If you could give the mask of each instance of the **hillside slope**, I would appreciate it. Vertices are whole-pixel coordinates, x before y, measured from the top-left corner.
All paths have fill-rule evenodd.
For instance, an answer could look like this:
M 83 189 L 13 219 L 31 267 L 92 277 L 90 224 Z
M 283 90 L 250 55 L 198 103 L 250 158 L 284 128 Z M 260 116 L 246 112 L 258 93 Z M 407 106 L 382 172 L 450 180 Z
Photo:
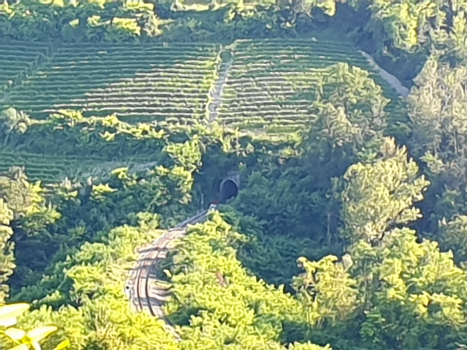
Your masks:
M 274 40 L 257 41 L 251 40 L 237 41 L 232 47 L 233 63 L 228 76 L 219 113 L 219 117 L 223 124 L 244 129 L 260 130 L 269 133 L 281 133 L 300 129 L 304 125 L 312 118 L 310 110 L 316 97 L 316 91 L 319 87 L 320 74 L 339 74 L 331 69 L 336 64 L 345 63 L 352 67 L 358 67 L 369 72 L 369 77 L 383 88 L 385 96 L 394 101 L 398 100 L 398 94 L 387 82 L 378 75 L 378 71 L 354 48 L 348 44 L 339 41 L 303 40 Z M 390 103 L 388 112 L 394 107 Z
M 239 40 L 225 47 L 207 43 L 180 43 L 144 45 L 129 44 L 125 45 L 102 44 L 98 46 L 86 45 L 59 45 L 1 42 L 0 54 L 11 54 L 19 58 L 13 69 L 9 71 L 9 61 L 0 59 L 0 86 L 4 87 L 3 104 L 29 113 L 33 119 L 45 119 L 51 113 L 64 109 L 82 110 L 85 117 L 115 114 L 119 119 L 132 124 L 140 122 L 165 122 L 177 124 L 190 124 L 195 120 L 216 121 L 228 128 L 233 128 L 265 135 L 284 134 L 302 129 L 314 119 L 312 111 L 320 79 L 327 74 L 338 76 L 339 72 L 336 65 L 343 64 L 368 71 L 370 77 L 383 88 L 384 95 L 393 101 L 386 107 L 389 112 L 399 100 L 399 94 L 383 79 L 365 57 L 349 44 L 338 40 L 312 38 L 308 40 Z M 24 165 L 32 178 L 50 181 L 68 176 L 89 175 L 104 167 L 106 171 L 123 166 L 126 162 L 111 162 L 115 159 L 78 159 L 57 158 L 53 150 L 39 156 L 10 149 L 0 154 L 0 171 L 12 165 Z
M 190 120 L 196 114 L 205 114 L 207 92 L 213 81 L 213 68 L 219 49 L 213 44 L 131 45 L 113 45 L 101 44 L 97 46 L 88 45 L 63 45 L 57 48 L 46 63 L 40 66 L 7 94 L 11 106 L 32 114 L 37 118 L 45 118 L 49 113 L 62 109 L 73 109 L 82 110 L 86 116 L 103 116 L 115 113 L 122 119 L 131 122 L 167 120 L 174 116 L 180 121 L 186 119 Z

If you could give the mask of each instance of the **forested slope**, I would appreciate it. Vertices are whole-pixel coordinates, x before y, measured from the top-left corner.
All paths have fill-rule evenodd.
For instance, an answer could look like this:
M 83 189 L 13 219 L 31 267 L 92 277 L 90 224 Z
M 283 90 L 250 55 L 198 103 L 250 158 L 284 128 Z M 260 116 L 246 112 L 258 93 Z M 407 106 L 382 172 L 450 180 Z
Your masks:
M 373 350 L 402 349 L 459 350 L 467 347 L 467 245 L 466 78 L 465 44 L 467 5 L 464 1 L 413 2 L 405 1 L 282 1 L 260 6 L 238 2 L 187 7 L 180 1 L 152 4 L 141 1 L 22 1 L 0 4 L 0 31 L 5 57 L 17 57 L 10 70 L 2 63 L 0 140 L 3 162 L 0 182 L 0 348 L 39 349 L 65 349 L 181 349 Z M 125 292 L 125 282 L 137 263 L 137 251 L 218 198 L 219 182 L 231 170 L 239 171 L 241 186 L 238 196 L 211 213 L 205 223 L 190 227 L 157 268 L 169 291 L 163 314 L 175 326 L 179 340 L 161 322 L 146 313 L 135 313 Z M 357 50 L 365 50 L 382 67 L 400 79 L 411 92 L 401 100 Z M 32 306 L 16 310 L 5 306 L 20 301 Z M 98 74 L 104 67 L 115 76 Z M 158 123 L 136 123 L 154 118 Z

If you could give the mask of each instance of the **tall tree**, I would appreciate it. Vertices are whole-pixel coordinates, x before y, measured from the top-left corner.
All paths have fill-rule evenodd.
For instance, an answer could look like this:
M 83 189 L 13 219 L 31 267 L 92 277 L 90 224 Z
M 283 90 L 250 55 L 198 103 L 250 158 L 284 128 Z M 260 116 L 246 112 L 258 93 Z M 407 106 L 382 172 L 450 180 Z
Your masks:
M 413 132 L 409 143 L 412 154 L 425 162 L 424 170 L 433 185 L 428 192 L 426 201 L 422 203 L 421 207 L 427 218 L 424 225 L 420 227 L 427 232 L 436 233 L 439 221 L 445 219 L 450 221 L 455 215 L 467 215 L 466 197 L 467 163 L 467 98 L 465 92 L 467 85 L 467 66 L 462 65 L 452 68 L 447 64 L 439 63 L 435 56 L 428 60 L 419 76 L 415 80 L 415 86 L 408 97 L 408 111 Z
M 175 297 L 167 304 L 167 309 L 175 323 L 183 325 L 181 329 L 183 339 L 181 345 L 183 349 L 205 348 L 218 349 L 227 347 L 231 349 L 264 349 L 287 350 L 281 343 L 288 339 L 299 339 L 305 337 L 302 332 L 306 325 L 301 304 L 282 291 L 282 287 L 278 289 L 259 280 L 241 265 L 240 261 L 236 258 L 236 249 L 246 237 L 239 233 L 215 212 L 207 223 L 195 225 L 189 231 L 188 235 L 179 246 L 173 258 L 174 263 L 169 274 Z M 316 345 L 302 343 L 293 345 L 290 349 L 327 349 Z
M 0 177 L 0 197 L 3 201 L 4 206 L 8 211 L 8 216 L 13 234 L 6 229 L 4 236 L 9 234 L 11 242 L 14 242 L 16 250 L 20 252 L 15 254 L 18 267 L 10 280 L 13 287 L 20 280 L 26 277 L 33 266 L 43 266 L 47 264 L 55 243 L 53 242 L 44 242 L 43 237 L 49 237 L 47 226 L 55 222 L 61 216 L 45 197 L 44 190 L 39 183 L 31 184 L 28 180 L 23 168 L 19 167 L 13 167 L 6 173 Z M 13 243 L 9 243 L 11 249 Z
M 380 158 L 370 163 L 352 165 L 343 177 L 343 190 L 341 196 L 343 203 L 341 215 L 344 223 L 341 233 L 348 241 L 347 252 L 339 262 L 337 257 L 329 256 L 316 263 L 299 260 L 306 272 L 303 277 L 297 278 L 295 284 L 301 299 L 307 302 L 309 316 L 313 317 L 316 330 L 315 339 L 320 342 L 327 341 L 336 349 L 457 349 L 460 344 L 465 344 L 467 311 L 467 273 L 455 265 L 451 252 L 441 252 L 436 242 L 425 240 L 419 242 L 415 231 L 403 227 L 419 217 L 419 211 L 413 207 L 414 203 L 421 200 L 428 183 L 419 173 L 415 162 L 409 160 L 405 149 L 396 147 L 393 140 L 387 139 Z
M 14 245 L 10 240 L 13 231 L 9 225 L 13 217 L 13 213 L 5 203 L 3 199 L 0 199 L 0 304 L 4 303 L 5 299 L 8 296 L 9 286 L 5 283 L 13 273 L 15 267 L 14 260 L 14 255 L 13 251 Z

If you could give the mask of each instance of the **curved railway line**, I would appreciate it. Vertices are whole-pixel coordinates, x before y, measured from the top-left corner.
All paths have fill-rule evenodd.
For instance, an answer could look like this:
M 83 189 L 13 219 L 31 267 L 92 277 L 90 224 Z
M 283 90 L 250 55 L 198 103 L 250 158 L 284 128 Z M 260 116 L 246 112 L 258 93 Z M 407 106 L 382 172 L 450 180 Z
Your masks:
M 168 253 L 176 239 L 180 238 L 186 235 L 187 226 L 191 224 L 195 224 L 205 220 L 210 209 L 216 209 L 216 206 L 211 206 L 209 210 L 205 210 L 179 224 L 174 228 L 169 230 L 154 241 L 148 247 L 141 249 L 138 253 L 140 254 L 136 268 L 132 269 L 126 285 L 126 293 L 136 310 L 140 312 L 146 310 L 153 316 L 158 318 L 164 321 L 168 331 L 173 334 L 176 339 L 180 341 L 180 337 L 175 330 L 173 326 L 164 314 L 162 307 L 165 302 L 168 298 L 170 293 L 170 285 L 165 281 L 161 280 L 157 273 L 157 266 L 162 260 L 166 259 Z

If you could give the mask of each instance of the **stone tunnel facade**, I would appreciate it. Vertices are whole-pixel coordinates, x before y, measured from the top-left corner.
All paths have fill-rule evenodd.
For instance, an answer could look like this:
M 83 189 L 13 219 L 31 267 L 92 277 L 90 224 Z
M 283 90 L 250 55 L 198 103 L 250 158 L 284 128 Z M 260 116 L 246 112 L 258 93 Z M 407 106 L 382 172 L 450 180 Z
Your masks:
M 219 203 L 222 204 L 226 203 L 226 201 L 237 196 L 238 192 L 240 188 L 240 176 L 238 171 L 230 171 L 220 184 L 219 189 Z

